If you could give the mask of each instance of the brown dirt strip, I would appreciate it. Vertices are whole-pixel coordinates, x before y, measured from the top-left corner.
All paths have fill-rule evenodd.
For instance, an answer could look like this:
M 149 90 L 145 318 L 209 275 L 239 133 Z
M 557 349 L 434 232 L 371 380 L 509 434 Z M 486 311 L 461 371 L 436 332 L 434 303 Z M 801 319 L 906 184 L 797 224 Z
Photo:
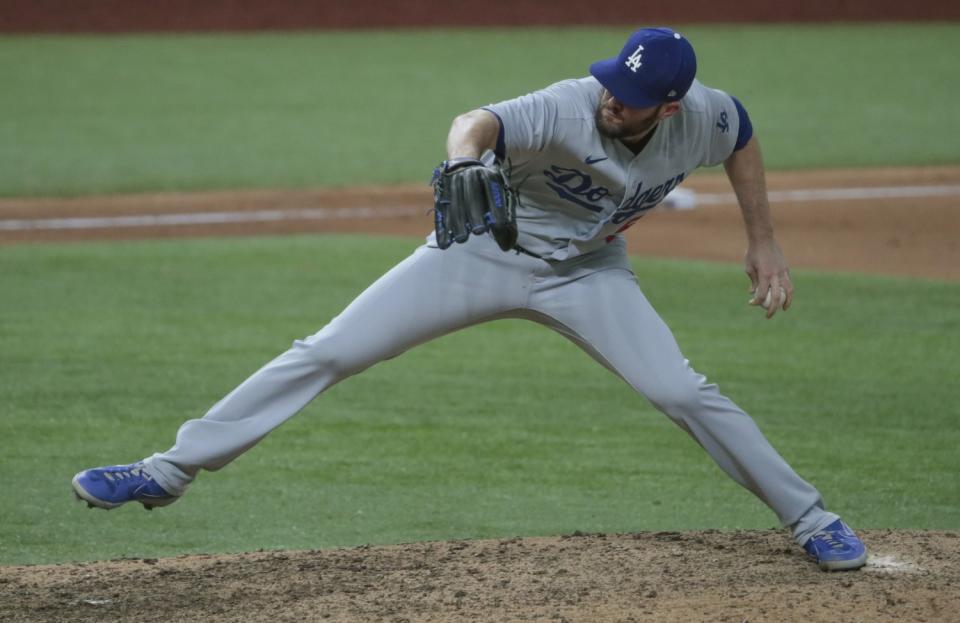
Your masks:
M 337 218 L 316 220 L 292 219 L 262 222 L 71 230 L 0 231 L 0 243 L 200 236 L 284 234 L 308 232 L 347 232 L 412 236 L 423 236 L 431 230 L 430 193 L 426 186 L 386 187 L 271 191 L 267 190 L 178 193 L 75 198 L 0 199 L 0 220 L 72 217 L 311 209 L 319 207 L 357 212 L 357 219 L 341 213 Z M 884 198 L 835 201 L 780 201 L 773 206 L 778 237 L 793 267 L 931 278 L 960 281 L 960 197 L 946 197 Z M 638 255 L 739 262 L 745 247 L 742 223 L 737 206 L 731 204 L 703 206 L 691 211 L 658 211 L 645 217 L 627 233 L 630 251 Z M 778 172 L 768 174 L 770 190 L 938 185 L 960 185 L 960 166 Z M 703 193 L 730 193 L 729 186 L 723 175 L 697 174 L 683 185 Z M 372 218 L 364 211 L 370 207 L 387 212 Z
M 865 569 L 854 572 L 825 573 L 816 568 L 782 531 L 580 535 L 550 538 L 441 542 L 315 551 L 262 552 L 234 555 L 125 560 L 48 566 L 0 567 L 0 619 L 13 623 L 32 621 L 243 622 L 316 621 L 359 622 L 463 622 L 546 621 L 577 623 L 654 621 L 686 623 L 700 621 L 804 623 L 853 622 L 955 621 L 960 608 L 960 533 L 869 530 L 862 533 L 873 557 Z

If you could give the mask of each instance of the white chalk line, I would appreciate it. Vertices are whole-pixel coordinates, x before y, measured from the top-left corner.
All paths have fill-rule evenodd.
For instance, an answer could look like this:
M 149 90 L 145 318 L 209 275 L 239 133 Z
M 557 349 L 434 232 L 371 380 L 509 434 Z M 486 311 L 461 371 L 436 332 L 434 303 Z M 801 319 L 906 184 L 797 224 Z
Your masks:
M 428 208 L 351 207 L 347 208 L 315 208 L 291 210 L 226 211 L 93 217 L 71 217 L 65 218 L 0 220 L 0 231 L 59 230 L 76 230 L 110 228 L 124 228 L 230 224 L 241 223 L 294 221 L 301 220 L 327 220 L 368 219 L 427 214 Z
M 277 209 L 273 210 L 198 212 L 92 217 L 65 217 L 38 219 L 14 219 L 0 220 L 0 231 L 74 230 L 235 224 L 240 223 L 322 220 L 372 219 L 402 216 L 425 215 L 429 208 L 356 207 L 344 208 L 330 208 L 318 207 L 293 210 Z M 924 186 L 907 186 L 809 189 L 769 191 L 769 197 L 772 202 L 846 201 L 877 199 L 947 197 L 960 196 L 960 185 L 928 185 Z M 733 193 L 695 193 L 695 206 L 735 204 L 736 198 Z
M 772 202 L 848 201 L 878 199 L 943 197 L 960 196 L 960 185 L 928 185 L 922 186 L 861 187 L 849 188 L 830 188 L 769 191 L 768 196 Z M 696 193 L 697 205 L 725 205 L 734 203 L 737 199 L 733 193 Z

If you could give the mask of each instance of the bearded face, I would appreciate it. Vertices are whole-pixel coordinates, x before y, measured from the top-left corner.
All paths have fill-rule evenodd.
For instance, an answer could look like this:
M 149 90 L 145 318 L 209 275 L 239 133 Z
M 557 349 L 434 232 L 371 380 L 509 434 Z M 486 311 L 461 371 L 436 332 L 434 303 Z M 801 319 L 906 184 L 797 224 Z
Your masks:
M 665 104 L 647 108 L 632 108 L 625 105 L 614 97 L 605 88 L 601 94 L 600 101 L 595 114 L 595 123 L 598 131 L 601 135 L 611 139 L 630 140 L 638 140 L 647 134 L 661 120 Z

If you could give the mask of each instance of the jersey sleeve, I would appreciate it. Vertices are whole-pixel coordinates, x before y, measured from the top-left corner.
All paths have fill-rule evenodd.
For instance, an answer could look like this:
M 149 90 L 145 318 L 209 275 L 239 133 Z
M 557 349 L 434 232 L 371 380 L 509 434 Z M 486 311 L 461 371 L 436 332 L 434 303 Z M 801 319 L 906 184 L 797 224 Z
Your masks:
M 739 122 L 739 127 L 734 151 L 737 151 L 746 146 L 753 134 L 753 130 L 752 123 L 746 110 L 741 103 L 736 97 L 730 96 L 733 100 L 737 110 Z
M 513 99 L 482 107 L 493 114 L 500 120 L 500 133 L 497 146 L 497 155 L 501 158 L 509 157 L 513 160 L 524 161 L 546 148 L 556 131 L 560 105 L 556 94 L 546 89 Z
M 749 135 L 741 142 L 741 118 L 740 111 L 743 107 L 738 107 L 738 102 L 731 96 L 719 90 L 707 88 L 704 92 L 705 126 L 704 155 L 700 166 L 713 166 L 724 162 L 736 149 L 741 148 L 749 139 Z

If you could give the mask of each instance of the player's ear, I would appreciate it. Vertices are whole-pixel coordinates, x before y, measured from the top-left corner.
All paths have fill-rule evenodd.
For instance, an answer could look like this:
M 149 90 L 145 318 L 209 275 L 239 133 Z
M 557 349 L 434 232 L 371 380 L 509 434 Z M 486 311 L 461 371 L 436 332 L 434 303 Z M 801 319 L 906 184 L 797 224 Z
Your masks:
M 670 117 L 680 112 L 681 108 L 681 103 L 678 101 L 674 102 L 670 102 L 663 104 L 661 109 L 659 118 L 662 120 Z

